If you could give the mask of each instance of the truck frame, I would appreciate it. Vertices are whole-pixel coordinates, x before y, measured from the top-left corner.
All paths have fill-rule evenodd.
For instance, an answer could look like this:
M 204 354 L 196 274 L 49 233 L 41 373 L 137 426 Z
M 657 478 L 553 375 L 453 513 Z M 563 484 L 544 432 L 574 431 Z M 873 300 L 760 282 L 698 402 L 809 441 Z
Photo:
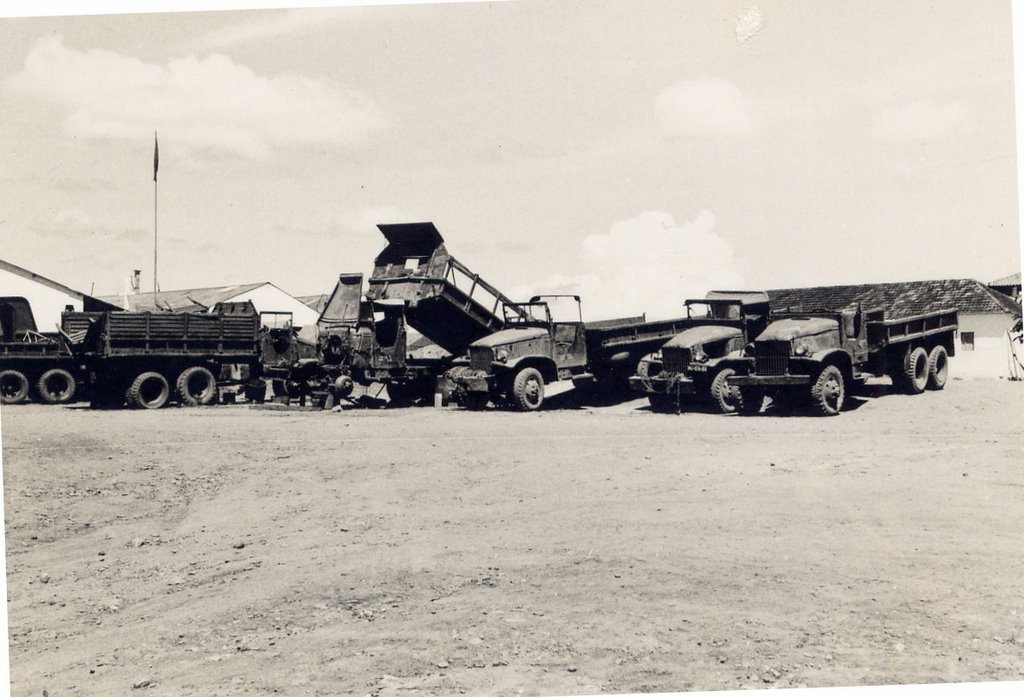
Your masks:
M 736 411 L 735 390 L 727 386 L 727 379 L 736 372 L 731 364 L 748 341 L 767 326 L 770 307 L 768 294 L 761 292 L 739 291 L 711 291 L 703 299 L 689 299 L 684 301 L 688 327 L 664 344 L 659 351 L 644 357 L 638 364 L 637 372 L 629 381 L 631 389 L 647 394 L 652 410 L 679 413 L 686 401 L 713 403 L 723 414 Z
M 889 376 L 896 387 L 909 394 L 919 394 L 926 389 L 939 390 L 945 386 L 948 374 L 948 358 L 954 355 L 958 318 L 956 310 L 942 310 L 904 318 L 886 319 L 883 309 L 862 310 L 859 304 L 836 311 L 788 312 L 773 314 L 773 321 L 754 341 L 746 346 L 742 357 L 733 363 L 736 373 L 727 379 L 728 385 L 735 388 L 738 408 L 742 413 L 754 413 L 760 410 L 765 395 L 791 406 L 808 400 L 819 415 L 837 415 L 843 407 L 848 391 L 871 376 Z

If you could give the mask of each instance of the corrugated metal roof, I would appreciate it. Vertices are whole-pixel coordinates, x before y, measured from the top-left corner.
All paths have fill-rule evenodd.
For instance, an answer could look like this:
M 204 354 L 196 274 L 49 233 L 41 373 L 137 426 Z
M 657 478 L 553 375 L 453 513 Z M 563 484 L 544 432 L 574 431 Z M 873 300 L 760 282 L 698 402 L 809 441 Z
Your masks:
M 322 313 L 330 296 L 329 294 L 318 294 L 320 295 L 301 296 L 297 296 L 297 299 L 318 313 Z
M 955 309 L 964 314 L 1000 314 L 1021 315 L 1021 307 L 1010 298 L 973 279 L 950 279 L 946 280 L 918 281 L 767 290 L 774 310 L 781 310 L 787 308 L 800 311 L 819 309 L 837 309 L 858 301 L 864 308 L 883 307 L 889 317 L 905 317 L 947 309 Z
M 269 283 L 269 282 L 254 283 L 228 286 L 161 291 L 155 295 L 151 292 L 127 294 L 128 310 L 135 311 L 144 311 L 169 310 L 178 312 L 187 311 L 205 311 L 217 303 L 226 301 L 241 294 L 247 293 Z M 122 307 L 126 296 L 105 296 L 101 299 Z
M 993 286 L 1010 286 L 1021 285 L 1021 273 L 1019 272 L 990 282 L 988 285 Z

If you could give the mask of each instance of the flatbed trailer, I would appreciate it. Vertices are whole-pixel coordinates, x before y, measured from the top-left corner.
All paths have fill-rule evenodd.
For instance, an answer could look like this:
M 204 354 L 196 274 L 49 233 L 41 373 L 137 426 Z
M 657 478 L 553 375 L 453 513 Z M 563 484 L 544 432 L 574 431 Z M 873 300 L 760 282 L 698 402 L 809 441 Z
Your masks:
M 728 378 L 728 384 L 737 389 L 741 410 L 748 413 L 759 411 L 764 397 L 768 395 L 783 402 L 810 401 L 820 415 L 836 415 L 842 409 L 848 390 L 872 376 L 889 376 L 896 387 L 910 394 L 919 394 L 926 389 L 939 390 L 944 387 L 948 374 L 948 358 L 954 355 L 958 319 L 957 310 L 944 310 L 908 317 L 887 319 L 882 309 L 865 310 L 854 306 L 840 311 L 817 311 L 806 313 L 776 313 L 772 322 L 744 351 L 744 356 L 736 362 L 736 374 Z
M 88 376 L 85 367 L 68 349 L 59 332 L 47 333 L 38 332 L 29 302 L 23 298 L 0 298 L 0 304 L 5 310 L 3 333 L 0 337 L 0 403 L 15 404 L 32 401 L 54 404 L 68 403 L 80 398 Z M 65 318 L 62 329 L 64 333 L 80 331 L 85 326 Z

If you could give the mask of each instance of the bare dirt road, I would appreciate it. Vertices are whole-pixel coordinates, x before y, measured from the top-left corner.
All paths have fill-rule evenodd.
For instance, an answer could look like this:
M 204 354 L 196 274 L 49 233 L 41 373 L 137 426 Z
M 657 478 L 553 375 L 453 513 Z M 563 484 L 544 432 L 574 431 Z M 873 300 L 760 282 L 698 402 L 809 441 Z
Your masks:
M 1024 466 L 1021 429 L 1024 387 L 999 381 L 952 381 L 944 392 L 868 399 L 837 418 L 654 414 L 637 401 L 606 407 L 517 414 L 422 408 L 324 413 L 229 407 L 133 412 L 35 406 L 4 408 L 2 415 L 12 690 L 15 695 L 239 695 L 559 694 L 1019 679 L 1024 675 Z

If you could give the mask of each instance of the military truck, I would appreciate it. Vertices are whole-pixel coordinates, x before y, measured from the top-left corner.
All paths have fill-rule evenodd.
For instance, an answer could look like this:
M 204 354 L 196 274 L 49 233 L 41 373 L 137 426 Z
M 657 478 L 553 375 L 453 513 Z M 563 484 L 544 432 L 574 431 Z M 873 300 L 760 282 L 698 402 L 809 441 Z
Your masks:
M 80 396 L 87 376 L 85 368 L 67 349 L 57 333 L 39 332 L 29 301 L 22 297 L 0 297 L 0 403 L 15 404 L 33 400 L 54 404 L 69 403 Z M 65 324 L 65 331 L 75 331 L 81 327 L 73 328 Z
M 575 387 L 626 387 L 628 376 L 634 374 L 640 358 L 675 335 L 686 325 L 683 318 L 648 322 L 643 316 L 587 323 L 583 323 L 580 297 L 575 295 L 544 295 L 532 297 L 527 303 L 506 304 L 503 309 L 506 328 L 474 342 L 469 347 L 469 366 L 452 368 L 447 375 L 453 386 L 452 398 L 468 409 L 482 409 L 488 402 L 524 411 L 538 410 L 544 402 L 546 384 L 570 379 Z M 548 300 L 565 299 L 574 300 L 577 319 L 553 322 Z
M 129 312 L 65 313 L 65 322 L 82 322 L 88 325 L 80 338 L 66 336 L 70 351 L 88 368 L 93 406 L 119 406 L 125 404 L 137 408 L 157 409 L 175 400 L 186 406 L 208 405 L 216 402 L 219 385 L 243 385 L 260 372 L 260 318 L 251 302 L 218 304 L 212 313 Z
M 505 327 L 506 320 L 499 308 L 515 308 L 513 301 L 449 253 L 437 228 L 430 222 L 377 225 L 388 243 L 375 259 L 366 294 L 375 318 L 375 349 L 369 357 L 365 372 L 366 378 L 386 384 L 390 398 L 397 403 L 405 403 L 433 395 L 447 370 L 464 357 L 471 343 Z M 413 329 L 435 345 L 431 350 L 411 351 L 407 328 Z
M 831 416 L 840 413 L 850 389 L 862 383 L 870 376 L 889 376 L 896 387 L 910 394 L 919 394 L 926 389 L 941 390 L 947 381 L 949 356 L 954 355 L 958 317 L 956 310 L 937 311 L 904 318 L 886 319 L 883 309 L 864 310 L 857 304 L 838 311 L 787 312 L 774 314 L 771 324 L 743 349 L 742 358 L 733 363 L 736 374 L 727 377 L 727 384 L 736 389 L 737 408 L 745 414 L 760 411 L 765 395 L 788 406 L 809 402 L 817 414 Z
M 727 379 L 735 372 L 730 363 L 750 340 L 767 326 L 770 306 L 768 295 L 764 292 L 712 291 L 703 299 L 689 299 L 685 301 L 687 328 L 664 344 L 659 351 L 644 357 L 639 363 L 636 375 L 630 378 L 629 384 L 633 390 L 647 394 L 652 410 L 679 412 L 687 400 L 712 403 L 725 414 L 736 411 L 735 390 L 727 385 Z

